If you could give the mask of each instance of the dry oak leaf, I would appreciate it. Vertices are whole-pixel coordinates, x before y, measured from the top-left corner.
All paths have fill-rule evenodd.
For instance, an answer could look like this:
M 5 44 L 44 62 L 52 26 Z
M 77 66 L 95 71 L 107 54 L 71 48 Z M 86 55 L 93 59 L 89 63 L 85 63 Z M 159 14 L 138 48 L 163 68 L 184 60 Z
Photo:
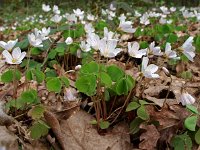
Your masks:
M 160 137 L 160 134 L 154 125 L 147 125 L 147 126 L 142 124 L 140 127 L 141 128 L 146 130 L 146 132 L 142 133 L 140 137 L 140 141 L 141 141 L 143 142 L 140 142 L 139 147 L 141 149 L 149 150 L 153 150 L 156 149 L 157 142 Z

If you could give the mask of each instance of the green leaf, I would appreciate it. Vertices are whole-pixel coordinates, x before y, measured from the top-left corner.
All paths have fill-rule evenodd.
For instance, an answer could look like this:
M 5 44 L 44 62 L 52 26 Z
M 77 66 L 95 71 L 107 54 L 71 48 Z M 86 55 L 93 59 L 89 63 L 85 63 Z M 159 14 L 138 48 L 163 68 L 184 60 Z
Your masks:
M 137 113 L 138 117 L 144 120 L 149 120 L 149 115 L 146 111 L 145 107 L 143 105 L 141 106 L 137 109 Z
M 86 76 L 82 76 L 76 80 L 75 85 L 77 89 L 81 92 L 87 94 L 85 95 L 91 96 L 95 94 L 96 92 L 96 85 L 97 87 L 96 80 L 96 76 L 94 75 L 84 75 Z
M 11 70 L 10 70 L 6 71 L 6 72 L 2 74 L 1 79 L 2 82 L 7 83 L 8 83 L 13 81 L 13 71 Z
M 29 104 L 38 102 L 38 99 L 36 90 L 31 89 L 31 90 L 26 91 L 22 93 L 20 97 L 20 101 L 24 103 Z
M 64 53 L 65 52 L 65 48 L 63 47 L 56 47 L 55 51 L 59 53 Z
M 27 49 L 29 45 L 29 41 L 28 38 L 25 38 L 25 39 L 17 43 L 16 43 L 15 47 L 18 47 L 23 50 L 23 49 Z
M 172 138 L 171 143 L 172 147 L 174 147 L 174 150 L 191 150 L 192 148 L 192 142 L 191 138 L 187 135 L 187 132 L 181 135 L 177 135 Z
M 30 134 L 31 138 L 35 139 L 39 139 L 39 138 L 48 134 L 49 128 L 46 124 L 46 123 L 40 120 L 40 121 L 37 122 L 33 124 L 33 127 L 32 125 L 30 129 L 31 133 Z
M 116 82 L 116 93 L 119 95 L 125 94 L 126 96 L 128 93 L 128 84 L 126 79 L 124 78 L 121 79 Z
M 184 126 L 191 131 L 195 131 L 196 126 L 198 117 L 196 115 L 194 116 L 187 117 L 185 121 L 184 122 Z
M 32 48 L 31 49 L 31 54 L 34 55 L 39 55 L 42 51 L 38 48 L 34 47 Z
M 5 83 L 7 83 L 15 81 L 20 80 L 21 76 L 21 73 L 17 70 L 9 70 L 5 72 L 4 72 L 1 77 L 1 81 Z
M 94 118 L 94 120 L 92 120 L 91 119 L 90 124 L 95 125 L 97 124 L 97 122 Z
M 64 83 L 65 87 L 68 87 L 70 83 L 69 82 L 68 78 L 63 76 L 61 77 L 60 78 L 63 83 Z
M 40 105 L 38 105 L 34 107 L 29 111 L 29 115 L 33 118 L 31 119 L 37 120 L 35 119 L 39 119 L 44 116 L 43 115 L 43 114 L 45 110 L 44 106 Z
M 105 89 L 104 94 L 105 101 L 109 101 L 110 99 L 110 95 L 108 89 Z
M 97 74 L 99 70 L 99 68 L 98 64 L 94 61 L 91 62 L 86 64 L 85 64 L 82 66 L 80 72 L 84 74 L 93 74 L 91 73 Z
M 147 105 L 152 103 L 149 103 L 144 100 L 139 100 L 139 103 L 142 105 Z
M 184 79 L 192 79 L 192 73 L 189 71 L 185 71 L 181 73 L 181 77 Z
M 195 42 L 196 50 L 199 54 L 200 50 L 200 36 L 198 36 L 195 38 Z
M 6 107 L 7 109 L 13 107 L 19 109 L 23 107 L 24 105 L 25 104 L 21 101 L 19 100 L 21 99 L 13 99 L 15 100 L 10 100 L 10 101 L 6 103 Z
M 140 41 L 140 48 L 143 49 L 147 48 L 149 45 L 146 41 L 142 41 L 141 43 Z
M 43 82 L 45 78 L 45 74 L 41 71 L 37 69 L 35 69 L 34 72 L 35 78 L 36 76 L 36 80 L 38 83 L 42 83 Z
M 101 119 L 99 126 L 100 124 L 100 128 L 103 129 L 107 129 L 109 127 L 110 123 L 107 121 L 102 121 Z
M 107 27 L 107 23 L 106 22 L 101 20 L 102 21 L 97 22 L 97 24 L 95 26 L 96 29 L 99 30 L 104 30 L 104 27 Z
M 118 67 L 114 65 L 109 66 L 107 68 L 107 72 L 110 77 L 111 77 L 112 81 L 116 82 L 117 81 L 124 76 L 124 74 L 123 70 Z
M 144 122 L 144 120 L 140 119 L 142 118 L 136 117 L 130 124 L 130 132 L 133 134 L 137 133 L 140 129 L 139 127 L 142 122 Z
M 28 81 L 33 80 L 33 75 L 32 71 L 34 70 L 30 69 L 26 71 L 25 76 Z
M 48 91 L 53 92 L 60 93 L 62 85 L 60 79 L 56 77 L 52 77 L 47 81 L 46 86 L 48 90 Z
M 57 53 L 58 52 L 54 50 L 56 49 L 52 49 L 48 54 L 48 58 L 50 59 L 54 59 L 56 57 Z
M 197 132 L 195 134 L 195 142 L 200 145 L 200 127 Z
M 108 87 L 110 87 L 112 85 L 112 81 L 110 76 L 106 73 L 105 72 L 101 72 L 99 75 L 101 79 L 101 83 Z
M 70 37 L 75 38 L 74 35 L 75 35 L 75 31 L 73 30 L 65 30 L 63 33 L 64 38 L 67 39 L 65 38 Z
M 177 42 L 178 36 L 176 34 L 172 33 L 170 34 L 168 35 L 170 36 L 168 36 L 166 41 L 170 43 L 174 43 Z
M 198 110 L 195 106 L 191 105 L 186 105 L 186 108 L 192 112 L 192 113 L 199 114 Z
M 138 108 L 139 106 L 140 108 L 140 104 L 139 104 L 136 102 L 130 102 L 127 107 L 126 110 L 126 112 L 134 110 Z
M 135 80 L 129 75 L 126 76 L 126 80 L 128 87 L 129 92 L 131 89 L 135 87 Z

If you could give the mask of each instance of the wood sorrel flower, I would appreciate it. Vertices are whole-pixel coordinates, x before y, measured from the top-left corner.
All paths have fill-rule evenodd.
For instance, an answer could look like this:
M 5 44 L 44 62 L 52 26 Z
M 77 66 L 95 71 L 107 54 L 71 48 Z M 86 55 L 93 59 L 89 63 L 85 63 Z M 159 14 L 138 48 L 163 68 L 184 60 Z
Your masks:
M 99 49 L 102 56 L 110 58 L 115 57 L 118 53 L 122 51 L 122 49 L 118 48 L 116 48 L 117 44 L 117 40 L 108 40 L 102 39 L 101 41 L 100 39 L 99 45 Z
M 7 63 L 10 64 L 20 64 L 24 58 L 26 54 L 26 52 L 21 52 L 21 50 L 18 46 L 17 48 L 13 48 L 15 49 L 11 52 L 13 53 L 11 55 L 8 50 L 4 50 L 2 53 L 2 54 L 5 58 Z
M 73 39 L 71 37 L 67 37 L 67 39 L 65 41 L 66 44 L 69 45 L 73 43 Z
M 170 43 L 166 43 L 164 56 L 166 56 L 168 58 L 176 58 L 177 59 L 178 58 L 176 52 L 171 50 L 171 44 Z
M 42 42 L 43 41 L 34 34 L 32 33 L 30 34 L 28 34 L 28 38 L 30 45 L 34 46 L 35 47 L 43 47 Z
M 195 57 L 195 48 L 192 44 L 193 40 L 193 37 L 189 37 L 183 44 L 179 49 L 180 51 L 181 49 L 181 51 L 189 60 L 193 62 L 193 58 Z
M 188 105 L 190 105 L 194 103 L 195 102 L 195 98 L 191 96 L 191 95 L 186 92 L 182 93 L 182 94 L 180 98 L 180 101 L 183 106 Z
M 139 46 L 140 46 L 138 42 L 134 42 L 132 43 L 128 42 L 128 52 L 131 57 L 138 58 L 142 58 L 142 56 L 146 55 L 147 49 L 143 49 L 139 50 Z
M 43 4 L 42 5 L 42 10 L 45 12 L 49 12 L 51 9 L 49 5 Z
M 142 71 L 143 76 L 145 76 L 147 78 L 159 78 L 159 75 L 154 73 L 158 70 L 158 66 L 157 66 L 153 64 L 148 65 L 149 60 L 148 57 L 143 57 L 142 64 L 141 73 Z
M 7 42 L 1 41 L 0 42 L 0 47 L 1 47 L 5 50 L 11 51 L 18 41 L 18 39 L 14 40 L 11 40 L 6 43 Z

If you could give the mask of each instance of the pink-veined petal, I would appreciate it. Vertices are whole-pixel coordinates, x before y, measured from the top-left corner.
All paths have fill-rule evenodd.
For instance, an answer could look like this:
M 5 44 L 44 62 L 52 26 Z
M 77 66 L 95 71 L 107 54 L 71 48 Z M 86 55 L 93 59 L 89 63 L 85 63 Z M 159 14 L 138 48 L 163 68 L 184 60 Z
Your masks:
M 158 66 L 154 65 L 155 64 L 150 64 L 150 65 L 146 67 L 145 71 L 151 71 L 149 72 L 154 73 L 158 70 Z
M 18 47 L 16 48 L 12 51 L 12 57 L 17 60 L 20 58 L 21 54 L 21 49 Z

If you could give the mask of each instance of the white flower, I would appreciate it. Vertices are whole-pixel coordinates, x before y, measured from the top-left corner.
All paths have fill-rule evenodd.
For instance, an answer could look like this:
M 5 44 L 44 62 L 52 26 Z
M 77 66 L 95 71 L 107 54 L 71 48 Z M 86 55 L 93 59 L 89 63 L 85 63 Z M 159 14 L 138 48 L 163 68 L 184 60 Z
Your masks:
M 76 67 L 75 65 L 75 70 L 77 71 L 81 69 L 82 66 L 81 65 L 77 65 Z
M 119 28 L 121 30 L 127 33 L 133 33 L 137 30 L 134 28 L 132 28 L 132 22 L 130 21 L 120 21 Z
M 160 8 L 163 13 L 166 14 L 170 14 L 170 12 L 169 12 L 167 7 L 163 6 L 160 7 Z
M 126 16 L 123 14 L 121 14 L 120 17 L 117 18 L 121 21 L 119 22 L 121 22 L 126 20 Z
M 69 45 L 73 43 L 73 39 L 71 37 L 67 37 L 67 39 L 65 41 L 66 44 Z
M 36 38 L 43 40 L 41 41 L 48 39 L 49 37 L 48 36 L 50 32 L 50 28 L 44 28 L 46 27 L 42 28 L 42 30 L 37 30 L 39 29 L 35 28 L 34 31 Z
M 93 27 L 91 23 L 87 23 L 89 24 L 85 24 L 84 28 L 86 33 L 93 33 L 95 30 Z
M 154 73 L 158 70 L 158 66 L 157 66 L 153 64 L 148 65 L 149 60 L 148 57 L 143 57 L 142 63 L 142 67 L 141 71 L 144 77 L 145 76 L 147 78 L 159 78 L 159 75 Z
M 80 47 L 82 51 L 87 52 L 89 52 L 91 49 L 90 45 L 87 43 L 87 45 L 85 41 L 81 41 Z
M 1 47 L 5 50 L 11 51 L 18 41 L 18 39 L 14 40 L 11 40 L 6 43 L 7 42 L 1 41 L 0 42 L 0 47 Z
M 34 46 L 35 47 L 43 47 L 42 42 L 43 41 L 34 34 L 32 33 L 30 34 L 28 34 L 28 38 L 30 45 Z
M 183 6 L 180 10 L 180 11 L 184 11 L 185 10 L 185 6 Z
M 58 23 L 62 20 L 62 16 L 58 15 L 56 15 L 52 17 L 51 20 L 52 21 L 56 23 Z
M 148 53 L 149 55 L 153 55 L 160 56 L 164 54 L 162 53 L 160 47 L 156 46 L 155 48 L 155 41 L 151 43 L 149 47 L 149 51 Z
M 190 11 L 186 10 L 182 12 L 184 18 L 196 17 L 194 16 L 196 15 L 192 12 L 188 12 Z
M 14 48 L 13 52 L 12 50 L 12 55 L 7 51 L 9 50 L 4 50 L 2 53 L 2 54 L 6 60 L 7 63 L 10 64 L 20 64 L 24 58 L 26 54 L 26 52 L 21 52 L 21 50 L 18 46 L 17 48 Z
M 84 11 L 82 11 L 78 8 L 79 9 L 74 10 L 76 9 L 73 9 L 74 14 L 78 17 L 79 17 L 80 20 L 82 20 L 84 16 Z
M 150 22 L 148 18 L 149 18 L 148 13 L 147 15 L 146 13 L 141 16 L 143 17 L 140 17 L 140 23 L 146 25 L 150 24 Z
M 116 9 L 116 8 L 113 4 L 112 2 L 110 5 L 110 10 L 115 11 Z
M 182 94 L 180 98 L 180 101 L 183 106 L 187 105 L 191 105 L 191 104 L 195 103 L 195 98 L 191 96 L 191 95 L 186 92 L 182 93 Z
M 77 23 L 77 18 L 75 14 L 70 14 L 69 16 L 68 14 L 67 20 L 71 23 Z
M 87 18 L 89 21 L 94 21 L 95 20 L 95 16 L 91 14 L 89 14 L 88 13 Z
M 166 43 L 165 52 L 164 54 L 166 57 L 171 59 L 172 58 L 177 58 L 177 56 L 176 52 L 171 50 L 171 44 L 170 43 Z
M 88 34 L 88 36 L 87 41 L 90 46 L 94 49 L 97 50 L 99 49 L 99 45 L 100 39 L 98 35 L 93 33 L 92 33 Z
M 193 59 L 195 56 L 195 48 L 193 45 L 192 47 L 193 37 L 189 37 L 180 48 L 181 49 L 183 54 L 191 61 L 193 61 Z
M 58 15 L 60 14 L 60 11 L 57 5 L 54 5 L 53 8 L 53 12 Z
M 170 11 L 173 12 L 177 11 L 176 10 L 176 7 L 170 7 Z
M 140 17 L 141 15 L 136 9 L 135 13 L 135 17 Z
M 110 58 L 115 57 L 118 53 L 122 51 L 122 49 L 118 48 L 116 48 L 117 44 L 117 40 L 110 40 L 102 39 L 101 41 L 100 39 L 99 45 L 99 49 L 102 56 Z
M 49 5 L 42 4 L 42 10 L 45 12 L 49 12 L 51 9 Z
M 113 38 L 114 34 L 112 31 L 108 31 L 108 28 L 106 27 L 104 27 L 104 39 L 105 39 L 109 40 Z
M 131 57 L 138 58 L 142 58 L 142 56 L 146 55 L 147 49 L 145 49 L 139 50 L 139 46 L 140 46 L 138 42 L 134 42 L 132 43 L 128 42 L 128 52 Z

